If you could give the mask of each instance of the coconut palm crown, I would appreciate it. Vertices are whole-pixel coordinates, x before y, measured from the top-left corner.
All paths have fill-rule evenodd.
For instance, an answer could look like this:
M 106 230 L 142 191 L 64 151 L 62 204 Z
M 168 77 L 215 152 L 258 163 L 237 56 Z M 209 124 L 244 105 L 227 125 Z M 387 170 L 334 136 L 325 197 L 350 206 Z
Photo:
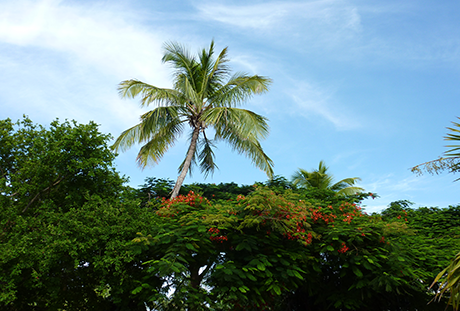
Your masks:
M 315 188 L 323 190 L 329 189 L 337 193 L 335 195 L 351 195 L 362 192 L 365 190 L 359 187 L 354 186 L 356 182 L 361 181 L 361 179 L 357 177 L 350 178 L 346 178 L 334 183 L 334 177 L 328 173 L 328 168 L 325 164 L 324 161 L 320 161 L 318 169 L 312 171 L 308 171 L 299 168 L 292 177 L 292 181 L 295 186 L 302 188 Z
M 225 141 L 238 153 L 244 154 L 252 160 L 253 164 L 265 172 L 270 178 L 273 174 L 273 162 L 264 152 L 259 141 L 267 137 L 269 130 L 266 118 L 251 111 L 239 107 L 255 94 L 266 92 L 271 81 L 269 78 L 257 75 L 251 76 L 241 73 L 231 75 L 228 67 L 227 48 L 223 49 L 218 56 L 214 58 L 214 42 L 211 42 L 209 49 L 203 49 L 197 57 L 193 56 L 182 46 L 176 43 L 165 44 L 162 61 L 173 66 L 173 89 L 160 88 L 135 79 L 120 82 L 118 90 L 122 98 L 141 96 L 141 106 L 148 106 L 154 104 L 156 108 L 140 116 L 140 123 L 122 132 L 113 145 L 113 150 L 125 150 L 137 143 L 143 144 L 137 156 L 137 162 L 143 169 L 148 164 L 158 163 L 166 152 L 184 132 L 187 124 L 190 128 L 190 143 L 185 159 L 179 167 L 179 175 L 170 198 L 176 197 L 187 174 L 197 162 L 205 176 L 212 174 L 217 167 L 214 160 L 215 156 L 213 150 L 216 142 Z M 213 129 L 213 138 L 207 136 L 207 129 Z

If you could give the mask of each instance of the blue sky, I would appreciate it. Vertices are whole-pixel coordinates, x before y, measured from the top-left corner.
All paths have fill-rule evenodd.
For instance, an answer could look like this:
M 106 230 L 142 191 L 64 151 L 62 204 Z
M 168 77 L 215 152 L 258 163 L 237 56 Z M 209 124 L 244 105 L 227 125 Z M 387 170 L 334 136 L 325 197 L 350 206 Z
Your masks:
M 170 41 L 180 42 L 194 51 L 208 46 L 214 38 L 218 51 L 228 46 L 232 70 L 271 77 L 274 81 L 269 92 L 250 100 L 245 107 L 265 116 L 270 120 L 271 135 L 261 145 L 275 163 L 275 173 L 289 178 L 298 168 L 313 169 L 323 159 L 336 178 L 362 177 L 361 187 L 378 194 L 380 198 L 364 202 L 368 212 L 379 211 L 394 200 L 410 200 L 417 206 L 446 206 L 459 204 L 457 176 L 448 174 L 416 176 L 409 170 L 414 165 L 437 158 L 445 151 L 443 138 L 447 127 L 459 116 L 460 76 L 460 1 L 392 1 L 327 0 L 305 1 L 110 1 L 1 0 L 0 5 L 0 118 L 17 120 L 25 113 L 36 123 L 47 124 L 56 118 L 73 119 L 83 123 L 93 120 L 101 125 L 101 131 L 117 136 L 125 129 L 135 124 L 143 111 L 136 100 L 119 99 L 116 88 L 120 81 L 135 78 L 162 87 L 171 87 L 171 68 L 161 63 L 163 43 Z M 218 144 L 216 154 L 219 171 L 204 181 L 198 170 L 184 182 L 233 182 L 247 184 L 268 179 L 247 158 L 231 151 L 225 144 Z M 185 156 L 187 138 L 183 136 L 158 165 L 140 171 L 135 162 L 137 147 L 120 155 L 116 161 L 117 169 L 130 178 L 133 187 L 142 184 L 146 176 L 176 179 L 178 166 Z

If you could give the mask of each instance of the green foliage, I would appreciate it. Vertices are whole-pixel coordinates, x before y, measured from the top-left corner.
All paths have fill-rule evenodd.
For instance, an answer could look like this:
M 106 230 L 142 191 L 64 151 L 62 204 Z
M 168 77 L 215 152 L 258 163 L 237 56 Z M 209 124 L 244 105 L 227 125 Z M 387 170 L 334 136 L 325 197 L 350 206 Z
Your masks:
M 436 282 L 432 283 L 436 276 L 449 265 L 452 258 L 454 258 L 460 248 L 460 206 L 451 206 L 447 208 L 432 208 L 422 207 L 415 209 L 409 208 L 411 202 L 405 201 L 398 201 L 390 204 L 389 208 L 381 213 L 384 218 L 406 224 L 409 230 L 406 235 L 399 236 L 396 241 L 410 256 L 411 269 L 419 281 L 420 286 L 432 295 L 436 294 L 445 287 L 440 281 L 446 280 L 437 278 Z M 443 304 L 447 301 L 440 294 L 438 301 Z M 432 302 L 429 307 L 435 308 L 440 304 Z M 432 284 L 429 291 L 430 284 Z
M 148 283 L 138 287 L 138 291 L 150 296 L 151 307 L 166 310 L 174 310 L 179 305 L 187 304 L 190 310 L 288 310 L 386 310 L 397 306 L 402 310 L 414 310 L 432 299 L 418 283 L 417 275 L 411 268 L 411 254 L 401 248 L 396 241 L 398 237 L 407 235 L 409 231 L 405 223 L 398 221 L 385 221 L 379 215 L 367 216 L 354 201 L 375 195 L 370 194 L 342 197 L 331 195 L 331 204 L 322 203 L 317 198 L 312 200 L 291 190 L 277 193 L 269 188 L 260 187 L 246 196 L 239 196 L 236 201 L 209 201 L 193 193 L 160 203 L 150 203 L 160 220 L 135 240 L 135 245 L 142 245 L 144 254 L 154 254 L 156 258 L 145 263 L 151 273 L 162 280 L 156 288 L 147 288 Z
M 149 178 L 139 190 L 123 187 L 124 180 L 112 168 L 113 155 L 107 147 L 108 135 L 101 134 L 94 123 L 86 125 L 54 121 L 48 130 L 25 119 L 16 123 L 6 120 L 0 122 L 1 143 L 0 148 L 1 179 L 0 186 L 0 309 L 6 310 L 145 310 L 146 305 L 157 310 L 435 310 L 444 309 L 448 291 L 452 302 L 456 303 L 458 260 L 449 263 L 459 249 L 460 207 L 411 209 L 411 202 L 403 200 L 394 202 L 380 215 L 362 213 L 360 201 L 377 195 L 365 192 L 338 196 L 334 190 L 315 187 L 297 188 L 283 177 L 277 176 L 257 186 L 239 186 L 233 183 L 185 185 L 181 191 L 189 191 L 171 200 L 161 199 L 171 192 L 173 182 L 167 179 Z M 440 303 L 427 304 L 437 293 L 445 293 Z M 427 290 L 434 278 L 435 284 Z
M 230 183 L 210 184 L 204 183 L 198 183 L 186 184 L 181 187 L 180 194 L 185 195 L 192 191 L 205 197 L 212 201 L 223 200 L 236 200 L 238 195 L 246 195 L 254 190 L 254 186 L 244 185 L 240 186 L 237 184 L 232 182 Z M 173 180 L 149 177 L 145 179 L 145 184 L 141 186 L 141 188 L 135 190 L 135 197 L 142 201 L 142 206 L 153 200 L 160 200 L 158 199 L 169 197 L 173 188 L 174 184 Z
M 142 296 L 135 297 L 130 293 L 137 285 L 138 280 L 148 276 L 139 264 L 143 259 L 128 251 L 126 244 L 143 228 L 153 222 L 147 210 L 139 208 L 137 202 L 131 200 L 132 193 L 122 185 L 124 181 L 112 168 L 113 155 L 106 145 L 110 137 L 99 132 L 96 124 L 80 125 L 75 122 L 52 122 L 49 129 L 34 124 L 27 118 L 16 123 L 6 120 L 0 122 L 1 139 L 0 150 L 1 172 L 0 213 L 0 310 L 109 310 L 115 306 L 132 310 L 145 310 Z M 149 282 L 156 282 L 153 276 Z
M 25 118 L 15 123 L 8 119 L 0 121 L 0 194 L 0 203 L 4 208 L 10 207 L 23 214 L 34 214 L 34 207 L 46 201 L 59 202 L 59 207 L 66 211 L 74 206 L 80 206 L 87 200 L 86 195 L 96 193 L 101 196 L 110 196 L 120 191 L 120 186 L 124 181 L 117 174 L 111 166 L 114 156 L 107 147 L 107 142 L 111 136 L 99 133 L 96 123 L 90 123 L 86 125 L 77 125 L 75 121 L 60 124 L 58 120 L 52 122 L 48 130 L 40 125 L 34 125 L 30 119 Z

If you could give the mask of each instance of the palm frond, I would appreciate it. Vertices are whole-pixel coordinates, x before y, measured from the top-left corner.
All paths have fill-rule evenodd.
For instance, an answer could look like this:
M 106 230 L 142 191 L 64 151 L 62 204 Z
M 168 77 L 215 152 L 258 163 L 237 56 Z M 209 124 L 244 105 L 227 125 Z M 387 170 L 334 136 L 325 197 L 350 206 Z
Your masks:
M 362 181 L 361 180 L 361 179 L 357 177 L 352 177 L 354 178 L 346 178 L 339 181 L 335 183 L 331 186 L 331 189 L 337 191 L 354 186 L 356 182 Z M 358 187 L 357 187 L 353 187 L 357 189 L 363 189 Z M 360 190 L 363 191 L 365 190 Z
M 442 172 L 447 170 L 450 173 L 455 173 L 460 171 L 460 156 L 456 157 L 447 157 L 443 158 L 441 157 L 435 160 L 429 161 L 418 165 L 411 168 L 412 172 L 418 175 L 422 175 L 425 171 L 426 172 L 433 175 L 435 174 L 439 174 Z
M 254 117 L 255 113 L 247 111 L 248 113 L 233 113 L 237 110 L 240 112 L 243 110 L 234 108 L 235 109 L 227 109 L 225 114 L 224 112 L 225 119 L 220 119 L 217 124 L 213 124 L 216 131 L 215 139 L 225 141 L 236 151 L 247 156 L 253 163 L 257 167 L 264 171 L 270 179 L 273 175 L 273 162 L 264 152 L 259 142 L 259 138 L 266 135 L 265 130 L 268 131 L 267 126 L 263 117 L 259 118 Z M 247 116 L 251 115 L 252 120 L 258 120 L 260 124 L 241 123 L 237 122 L 238 118 L 236 116 L 241 116 L 242 114 Z M 250 129 L 254 130 L 251 133 Z
M 454 310 L 458 310 L 460 306 L 460 253 L 458 253 L 450 263 L 449 266 L 439 273 L 433 282 L 430 287 L 431 288 L 438 282 L 442 279 L 440 286 L 440 291 L 436 293 L 434 300 L 438 299 L 438 302 L 447 291 L 450 294 L 448 303 L 452 305 Z
M 292 176 L 291 179 L 294 185 L 298 187 L 300 187 L 307 188 L 308 184 L 309 174 L 311 174 L 307 171 L 303 169 L 299 168 Z
M 183 129 L 183 125 L 181 121 L 177 120 L 170 120 L 172 121 L 164 125 L 161 129 L 154 133 L 150 136 L 148 142 L 144 145 L 141 148 L 136 159 L 140 167 L 145 168 L 148 164 L 152 164 L 151 161 L 158 163 L 163 156 L 171 146 L 173 146 Z
M 188 76 L 184 75 L 179 75 L 181 76 L 177 76 L 174 87 L 181 90 L 182 95 L 185 100 L 183 101 L 190 107 L 191 102 L 194 107 L 193 111 L 199 111 L 201 103 L 202 102 L 200 94 L 195 91 L 194 85 L 197 83 L 192 82 L 190 78 Z
M 122 81 L 119 85 L 118 88 L 119 93 L 122 98 L 128 97 L 133 98 L 141 94 L 141 107 L 147 106 L 154 102 L 159 106 L 165 106 L 180 105 L 184 101 L 181 93 L 176 90 L 172 89 L 160 88 L 150 85 L 135 79 Z
M 245 109 L 222 107 L 217 107 L 206 110 L 203 114 L 202 118 L 207 126 L 212 126 L 216 131 L 216 138 L 220 139 L 225 136 L 225 132 L 229 129 L 237 133 L 242 139 L 257 140 L 263 139 L 267 137 L 269 133 L 269 127 L 266 118 L 251 111 Z
M 212 96 L 210 99 L 213 103 L 215 107 L 235 107 L 240 105 L 253 96 L 253 95 L 263 93 L 268 91 L 268 86 L 271 84 L 272 80 L 266 77 L 256 75 L 252 76 L 248 76 L 242 73 L 237 73 L 225 84 L 220 87 Z
M 164 47 L 165 53 L 162 59 L 163 63 L 168 63 L 172 65 L 175 69 L 174 76 L 174 81 L 177 81 L 179 76 L 187 76 L 192 84 L 192 88 L 196 90 L 197 88 L 196 83 L 195 85 L 196 79 L 193 79 L 196 75 L 197 70 L 199 70 L 196 59 L 191 55 L 185 47 L 179 44 L 174 42 L 169 42 L 171 43 L 166 43 Z
M 454 145 L 448 145 L 445 147 L 453 148 L 445 152 L 445 155 L 451 157 L 460 157 L 460 144 L 457 144 L 460 143 L 460 123 L 452 122 L 457 128 L 453 128 L 449 127 L 447 128 L 453 133 L 448 133 L 444 140 L 454 141 L 458 142 Z
M 199 154 L 198 159 L 200 163 L 201 172 L 204 174 L 205 178 L 210 174 L 212 175 L 217 168 L 218 168 L 214 161 L 215 155 L 213 151 L 213 149 L 215 146 L 212 141 L 210 141 L 205 135 L 204 137 L 200 142 L 199 150 L 200 149 L 201 150 Z
M 339 196 L 348 196 L 363 192 L 366 190 L 364 188 L 358 187 L 349 186 L 344 188 L 343 188 L 336 192 L 336 195 Z
M 116 152 L 120 151 L 118 150 L 124 151 L 128 150 L 132 145 L 138 143 L 142 125 L 142 123 L 140 123 L 122 132 L 115 142 L 110 148 Z
M 138 161 L 139 165 L 143 166 L 147 165 L 147 159 L 151 158 L 155 163 L 159 160 L 169 147 L 183 131 L 183 122 L 178 115 L 181 107 L 159 107 L 142 115 L 140 123 L 121 133 L 111 148 L 116 151 L 120 150 L 125 151 L 134 144 L 147 142 L 141 149 L 138 155 Z M 159 148 L 158 152 L 151 150 L 153 148 Z
M 201 78 L 201 88 L 200 92 L 202 95 L 202 99 L 203 101 L 213 96 L 213 95 L 221 86 L 225 84 L 227 79 L 229 75 L 229 69 L 227 65 L 228 60 L 227 57 L 227 48 L 224 48 L 219 55 L 214 61 L 211 56 L 212 56 L 214 47 L 214 42 L 212 42 L 209 51 L 203 50 L 200 56 L 200 63 L 203 73 L 205 73 Z

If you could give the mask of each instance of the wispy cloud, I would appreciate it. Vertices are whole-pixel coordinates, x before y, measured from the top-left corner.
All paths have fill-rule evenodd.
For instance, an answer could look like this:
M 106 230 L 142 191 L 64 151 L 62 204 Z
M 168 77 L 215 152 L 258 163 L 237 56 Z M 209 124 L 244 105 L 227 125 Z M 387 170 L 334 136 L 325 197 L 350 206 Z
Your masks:
M 105 124 L 114 133 L 137 121 L 140 111 L 135 104 L 120 100 L 117 95 L 116 86 L 121 80 L 137 78 L 157 86 L 168 86 L 170 82 L 168 68 L 161 63 L 163 38 L 144 28 L 142 24 L 133 20 L 129 10 L 107 6 L 102 3 L 79 5 L 50 0 L 38 1 L 18 0 L 1 2 L 0 7 L 0 45 L 4 52 L 0 57 L 3 80 L 8 80 L 8 90 L 4 90 L 2 95 L 11 106 L 10 111 L 22 111 L 29 114 L 35 112 L 48 116 L 59 116 L 63 118 L 74 118 L 82 122 L 96 118 L 96 122 Z M 24 91 L 17 95 L 17 89 Z
M 344 28 L 355 31 L 360 31 L 360 17 L 355 7 L 342 0 L 319 0 L 315 1 L 304 1 L 300 2 L 286 1 L 281 2 L 279 1 L 265 2 L 256 4 L 238 5 L 230 5 L 210 3 L 211 2 L 201 3 L 197 6 L 201 14 L 205 17 L 219 22 L 244 28 L 263 29 L 269 29 L 278 28 L 288 21 L 291 23 L 296 20 L 313 24 L 337 28 Z
M 293 110 L 296 114 L 300 114 L 309 119 L 315 118 L 316 119 L 319 117 L 331 123 L 339 130 L 349 130 L 359 128 L 363 126 L 363 121 L 358 120 L 357 116 L 352 115 L 349 111 L 344 109 L 340 104 L 335 102 L 334 95 L 333 97 L 334 92 L 304 81 L 302 82 L 297 81 L 292 83 L 296 88 L 287 90 L 286 95 L 292 98 L 292 101 L 295 106 Z
M 97 68 L 119 75 L 131 72 L 154 79 L 158 79 L 158 74 L 152 75 L 152 68 L 158 69 L 161 58 L 161 47 L 164 40 L 153 34 L 139 24 L 133 24 L 128 13 L 112 10 L 108 7 L 66 5 L 60 1 L 51 0 L 37 1 L 21 0 L 23 1 L 7 1 L 0 5 L 0 42 L 21 46 L 34 46 L 71 54 L 73 56 L 90 63 Z
M 211 2 L 197 2 L 196 6 L 203 18 L 241 29 L 249 29 L 265 34 L 269 33 L 271 37 L 281 36 L 286 40 L 287 36 L 303 41 L 313 39 L 318 40 L 322 45 L 326 42 L 333 43 L 337 41 L 342 41 L 354 36 L 362 31 L 361 18 L 356 7 L 344 0 L 317 0 L 315 1 L 280 1 L 262 2 L 257 4 L 235 5 L 229 5 Z

